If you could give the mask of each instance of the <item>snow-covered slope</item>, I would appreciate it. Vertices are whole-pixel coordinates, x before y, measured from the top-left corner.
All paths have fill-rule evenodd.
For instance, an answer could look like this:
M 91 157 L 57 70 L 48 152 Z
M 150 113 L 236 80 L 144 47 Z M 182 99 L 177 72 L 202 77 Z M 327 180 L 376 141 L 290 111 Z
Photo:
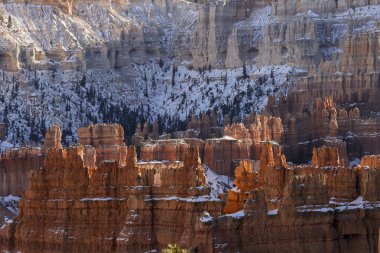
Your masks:
M 233 188 L 233 179 L 229 178 L 228 176 L 220 175 L 215 172 L 208 167 L 204 166 L 205 173 L 207 182 L 206 182 L 209 187 L 211 188 L 211 193 L 209 194 L 213 197 L 218 198 L 219 194 L 223 193 L 227 193 L 229 189 Z
M 308 74 L 308 67 L 284 60 L 279 64 L 262 64 L 260 59 L 253 58 L 241 67 L 227 68 L 216 66 L 194 69 L 192 60 L 200 53 L 193 46 L 206 45 L 203 54 L 210 53 L 211 42 L 217 38 L 209 33 L 206 41 L 199 41 L 199 27 L 212 25 L 204 23 L 211 11 L 203 5 L 179 1 L 167 3 L 165 7 L 145 2 L 125 6 L 113 5 L 82 4 L 76 5 L 72 16 L 61 12 L 52 6 L 25 4 L 0 4 L 0 69 L 7 69 L 12 62 L 18 71 L 0 71 L 0 117 L 8 126 L 6 141 L 20 144 L 41 141 L 44 129 L 54 123 L 62 126 L 66 143 L 74 142 L 77 128 L 90 123 L 105 122 L 120 122 L 126 129 L 126 134 L 131 136 L 138 122 L 153 122 L 159 115 L 164 123 L 164 130 L 171 130 L 174 121 L 186 120 L 190 115 L 215 110 L 220 124 L 224 114 L 230 114 L 235 121 L 252 111 L 260 112 L 266 104 L 269 96 L 285 94 L 295 86 L 297 79 Z M 341 43 L 348 32 L 373 32 L 377 30 L 380 6 L 376 5 L 328 15 L 317 14 L 311 11 L 298 14 L 291 18 L 291 22 L 304 19 L 317 21 L 314 34 L 322 45 L 317 52 L 325 57 L 342 53 Z M 256 50 L 263 42 L 265 36 L 270 33 L 270 25 L 280 21 L 272 13 L 272 8 L 268 6 L 253 10 L 245 19 L 232 24 L 231 30 L 236 29 L 239 39 Z M 228 46 L 226 56 L 232 58 L 236 42 L 232 32 L 225 42 Z M 328 22 L 331 31 L 318 30 L 319 21 Z M 210 27 L 207 33 L 216 28 Z M 230 31 L 228 26 L 222 30 Z

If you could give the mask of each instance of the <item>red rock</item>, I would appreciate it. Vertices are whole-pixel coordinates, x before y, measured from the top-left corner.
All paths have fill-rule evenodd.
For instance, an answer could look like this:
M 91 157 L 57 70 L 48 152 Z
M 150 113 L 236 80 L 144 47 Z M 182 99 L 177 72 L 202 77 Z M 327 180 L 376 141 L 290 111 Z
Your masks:
M 46 131 L 44 145 L 43 147 L 45 148 L 49 148 L 62 149 L 61 140 L 61 131 L 59 126 L 53 126 Z
M 92 125 L 78 129 L 78 143 L 84 146 L 93 146 L 96 150 L 96 164 L 99 165 L 102 161 L 109 160 L 113 160 L 119 162 L 123 166 L 125 165 L 125 161 L 126 157 L 127 149 L 124 142 L 124 130 L 120 125 L 116 124 L 109 125 L 105 124 L 101 124 L 97 125 Z

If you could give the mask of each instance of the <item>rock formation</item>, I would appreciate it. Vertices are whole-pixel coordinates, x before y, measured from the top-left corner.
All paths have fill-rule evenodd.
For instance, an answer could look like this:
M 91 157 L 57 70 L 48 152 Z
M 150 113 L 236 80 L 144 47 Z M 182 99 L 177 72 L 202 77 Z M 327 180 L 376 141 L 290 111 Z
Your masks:
M 44 145 L 43 147 L 45 148 L 62 149 L 61 140 L 61 131 L 59 126 L 54 126 L 50 128 L 46 131 Z
M 78 128 L 78 143 L 86 147 L 89 146 L 94 147 L 96 151 L 96 163 L 99 164 L 103 161 L 107 160 L 111 160 L 118 161 L 120 165 L 124 166 L 126 157 L 127 149 L 124 142 L 124 130 L 120 125 L 116 124 L 109 125 L 105 124 L 100 124 L 96 125 L 91 125 L 88 127 Z
M 181 238 L 190 238 L 184 242 L 191 248 L 192 242 L 190 237 L 194 232 L 192 220 L 197 219 L 205 210 L 214 215 L 220 215 L 223 207 L 222 202 L 209 196 L 209 188 L 205 187 L 205 178 L 199 157 L 198 149 L 194 147 L 188 149 L 182 162 L 148 162 L 136 163 L 136 153 L 134 148 L 128 148 L 125 161 L 104 161 L 94 169 L 86 166 L 84 161 L 85 145 L 66 149 L 50 149 L 47 154 L 43 166 L 33 172 L 30 188 L 26 191 L 20 203 L 20 214 L 16 220 L 8 225 L 9 230 L 3 230 L 2 245 L 6 245 L 9 250 L 58 252 L 64 250 L 72 252 L 97 251 L 141 252 L 153 248 L 161 248 Z M 87 128 L 97 130 L 86 144 L 99 142 L 111 145 L 113 140 L 120 145 L 118 132 L 110 130 L 119 129 L 115 126 L 100 125 Z M 166 234 L 168 221 L 173 225 L 172 234 Z M 50 214 L 45 214 L 45 210 L 51 210 Z M 89 151 L 86 156 L 92 156 Z
M 266 1 L 171 1 L 13 0 L 0 2 L 0 98 L 2 147 L 12 143 L 39 144 L 47 127 L 60 122 L 65 145 L 78 139 L 78 146 L 62 149 L 60 127 L 47 129 L 43 148 L 23 148 L 5 151 L 0 161 L 0 225 L 0 250 L 34 252 L 136 252 L 159 251 L 172 242 L 195 252 L 306 252 L 379 252 L 379 179 L 380 128 L 379 49 L 380 1 L 309 1 Z M 216 178 L 204 175 L 202 163 L 221 176 L 235 176 L 235 187 L 212 198 L 207 182 Z M 17 211 L 12 209 L 17 200 L 7 195 L 21 196 L 19 217 L 11 220 Z M 120 124 L 82 126 L 92 122 L 116 122 Z M 136 148 L 126 146 L 124 140 L 136 144 Z
M 135 148 L 127 148 L 125 162 L 105 160 L 98 165 L 85 166 L 85 154 L 88 161 L 94 161 L 96 152 L 86 152 L 83 145 L 66 149 L 48 149 L 42 168 L 33 171 L 30 186 L 21 199 L 19 216 L 0 229 L 1 250 L 28 252 L 59 252 L 63 251 L 78 252 L 138 252 L 165 248 L 168 244 L 175 243 L 193 251 L 208 252 L 222 251 L 227 252 L 249 252 L 253 247 L 260 252 L 275 251 L 294 252 L 308 249 L 312 252 L 323 250 L 327 252 L 377 252 L 379 236 L 378 213 L 380 173 L 378 156 L 365 156 L 353 170 L 339 163 L 338 149 L 334 147 L 314 148 L 313 165 L 296 165 L 287 163 L 279 145 L 271 142 L 262 142 L 260 161 L 241 160 L 235 171 L 234 188 L 229 191 L 227 199 L 211 197 L 199 156 L 197 147 L 191 146 L 185 151 L 183 161 L 151 161 L 137 162 Z M 118 133 L 114 131 L 115 138 L 107 137 L 117 141 Z M 115 126 L 107 126 L 114 130 Z
M 27 190 L 30 185 L 30 179 L 32 171 L 38 170 L 42 166 L 44 157 L 43 152 L 40 148 L 23 148 L 18 150 L 7 150 L 0 160 L 0 196 L 4 196 L 11 195 L 20 196 L 22 192 Z
M 283 128 L 280 118 L 268 117 L 261 115 L 257 115 L 247 129 L 243 124 L 234 124 L 224 127 L 224 136 L 220 138 L 213 138 L 202 140 L 194 138 L 174 139 L 149 141 L 141 146 L 140 159 L 145 160 L 165 160 L 172 161 L 183 160 L 186 152 L 192 146 L 196 146 L 199 150 L 202 161 L 216 172 L 223 175 L 232 176 L 234 169 L 240 160 L 249 159 L 254 159 L 258 160 L 260 156 L 262 142 L 267 141 L 279 142 L 282 136 Z M 191 124 L 195 124 L 193 119 Z
M 313 152 L 319 154 L 318 163 L 331 166 L 330 168 L 288 165 L 287 170 L 277 166 L 278 173 L 273 171 L 270 177 L 259 175 L 265 173 L 264 166 L 267 170 L 274 165 L 273 160 L 270 156 L 261 160 L 261 167 L 256 178 L 256 183 L 246 187 L 251 178 L 250 167 L 249 163 L 242 163 L 237 169 L 236 189 L 230 190 L 226 207 L 237 207 L 233 209 L 225 209 L 226 213 L 235 212 L 238 208 L 243 209 L 239 217 L 236 213 L 231 215 L 232 219 L 219 218 L 214 222 L 220 227 L 224 226 L 224 231 L 228 231 L 231 226 L 240 231 L 239 239 L 228 236 L 229 242 L 224 250 L 229 253 L 238 250 L 248 253 L 250 248 L 255 247 L 259 252 L 266 251 L 278 251 L 291 252 L 295 250 L 317 252 L 322 249 L 328 252 L 354 252 L 358 251 L 377 252 L 378 233 L 376 229 L 372 232 L 367 232 L 373 224 L 378 224 L 376 216 L 378 212 L 376 191 L 372 184 L 378 179 L 376 169 L 372 169 L 371 164 L 376 163 L 376 157 L 364 157 L 360 166 L 355 169 L 345 168 L 338 165 L 337 149 L 320 148 Z M 260 184 L 260 180 L 265 180 L 265 184 Z M 271 149 L 268 145 L 265 150 L 269 151 Z M 355 226 L 351 221 L 355 217 Z M 234 225 L 226 225 L 232 221 Z M 220 241 L 214 243 L 222 242 L 221 236 L 219 236 Z M 245 181 L 240 176 L 245 175 Z M 280 243 L 283 239 L 287 243 Z M 316 246 L 310 248 L 311 243 Z M 240 173 L 245 170 L 249 173 Z M 322 237 L 325 239 L 315 240 Z M 367 181 L 371 177 L 371 182 Z M 332 164 L 335 159 L 335 165 Z
M 340 160 L 338 147 L 313 148 L 312 165 L 296 165 L 287 162 L 278 144 L 272 141 L 260 141 L 260 160 L 256 161 L 244 159 L 240 160 L 235 170 L 234 188 L 230 189 L 226 198 L 221 194 L 218 198 L 210 196 L 210 189 L 206 184 L 207 179 L 202 166 L 196 140 L 184 140 L 176 146 L 173 140 L 156 149 L 166 157 L 172 157 L 173 161 L 137 161 L 135 147 L 125 148 L 125 156 L 115 155 L 113 160 L 97 161 L 98 149 L 106 158 L 116 153 L 111 147 L 125 147 L 122 138 L 122 128 L 116 125 L 94 125 L 82 130 L 80 141 L 84 144 L 66 149 L 58 148 L 43 149 L 45 153 L 43 165 L 33 170 L 30 183 L 19 203 L 19 215 L 0 229 L 0 250 L 28 252 L 138 252 L 163 249 L 169 244 L 177 244 L 184 248 L 200 252 L 237 252 L 249 252 L 254 247 L 258 252 L 277 251 L 291 252 L 308 250 L 315 252 L 322 250 L 329 252 L 377 252 L 379 237 L 379 223 L 377 218 L 379 211 L 380 160 L 378 156 L 364 156 L 359 165 L 353 168 L 346 167 Z M 55 127 L 46 134 L 58 138 L 50 142 L 57 144 L 59 135 Z M 8 152 L 6 158 L 17 157 L 16 151 Z M 167 149 L 169 147 L 184 147 L 182 152 L 174 153 L 181 148 Z M 0 207 L 0 214 L 11 216 L 15 214 L 4 213 Z

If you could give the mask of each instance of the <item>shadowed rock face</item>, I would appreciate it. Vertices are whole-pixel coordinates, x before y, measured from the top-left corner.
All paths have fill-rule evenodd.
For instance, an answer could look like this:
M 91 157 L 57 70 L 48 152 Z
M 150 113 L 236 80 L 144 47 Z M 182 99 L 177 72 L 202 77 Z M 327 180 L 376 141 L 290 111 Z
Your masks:
M 126 148 L 125 162 L 106 160 L 94 165 L 97 149 L 86 146 L 71 147 L 67 149 L 53 148 L 46 150 L 43 165 L 32 173 L 29 187 L 19 203 L 20 212 L 16 218 L 0 229 L 0 249 L 15 252 L 140 252 L 163 248 L 172 243 L 178 244 L 185 248 L 200 252 L 251 252 L 253 247 L 259 252 L 293 252 L 298 251 L 323 252 L 377 252 L 380 223 L 380 164 L 378 156 L 364 156 L 358 166 L 350 168 L 341 163 L 337 147 L 324 147 L 315 149 L 311 165 L 297 165 L 287 163 L 279 145 L 272 142 L 260 142 L 260 161 L 241 160 L 235 171 L 234 188 L 229 190 L 226 199 L 221 194 L 218 198 L 210 196 L 210 189 L 206 184 L 207 179 L 200 160 L 198 147 L 190 145 L 184 152 L 182 161 L 137 161 L 135 147 Z M 93 126 L 108 131 L 120 128 L 114 125 Z M 114 138 L 119 136 L 115 131 Z

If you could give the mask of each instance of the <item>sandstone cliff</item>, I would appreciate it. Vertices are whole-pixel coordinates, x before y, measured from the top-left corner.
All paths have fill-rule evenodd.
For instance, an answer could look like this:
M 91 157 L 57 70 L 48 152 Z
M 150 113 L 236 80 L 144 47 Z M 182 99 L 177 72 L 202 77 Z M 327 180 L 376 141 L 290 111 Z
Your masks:
M 19 215 L 0 229 L 0 250 L 31 252 L 126 252 L 138 252 L 163 249 L 172 242 L 197 252 L 250 252 L 254 247 L 259 252 L 292 252 L 296 251 L 321 252 L 378 252 L 379 230 L 378 214 L 379 210 L 379 156 L 364 156 L 358 166 L 350 169 L 340 162 L 339 151 L 337 147 L 324 147 L 313 150 L 312 165 L 296 165 L 287 162 L 279 145 L 269 141 L 261 143 L 260 161 L 241 160 L 235 171 L 234 188 L 229 191 L 225 203 L 223 194 L 218 198 L 210 196 L 210 188 L 206 186 L 206 179 L 196 146 L 190 146 L 184 151 L 182 161 L 137 161 L 135 147 L 127 148 L 124 162 L 107 160 L 95 166 L 95 162 L 96 148 L 86 154 L 85 146 L 72 147 L 68 149 L 49 149 L 42 167 L 33 172 L 30 186 L 21 199 Z M 118 127 L 101 125 L 92 128 L 114 133 L 105 136 L 118 144 Z M 85 156 L 91 166 L 86 166 Z

